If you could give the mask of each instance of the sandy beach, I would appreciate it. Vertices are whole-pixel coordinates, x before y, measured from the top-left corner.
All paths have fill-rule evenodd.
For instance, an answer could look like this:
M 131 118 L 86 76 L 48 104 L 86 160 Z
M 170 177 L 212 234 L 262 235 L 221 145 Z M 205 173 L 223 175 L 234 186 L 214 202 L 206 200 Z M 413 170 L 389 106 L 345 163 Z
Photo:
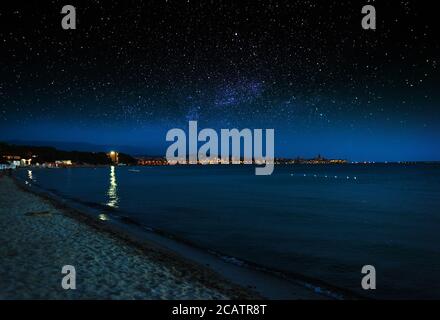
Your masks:
M 49 201 L 19 188 L 12 178 L 5 176 L 0 179 L 0 299 L 220 299 L 253 298 L 258 297 L 247 290 L 230 283 L 208 269 L 191 263 L 172 254 L 161 250 L 155 246 L 138 248 L 109 233 L 75 219 Z M 63 290 L 61 284 L 63 276 L 61 272 L 63 265 L 73 265 L 76 270 L 77 290 Z

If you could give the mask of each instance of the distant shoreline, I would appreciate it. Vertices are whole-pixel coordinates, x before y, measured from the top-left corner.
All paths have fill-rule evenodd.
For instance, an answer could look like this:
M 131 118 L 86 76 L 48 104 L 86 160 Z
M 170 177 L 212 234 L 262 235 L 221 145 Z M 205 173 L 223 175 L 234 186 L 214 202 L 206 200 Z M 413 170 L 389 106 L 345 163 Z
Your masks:
M 204 161 L 198 159 L 196 164 L 189 164 L 189 158 L 185 157 L 181 158 L 182 163 L 176 164 L 170 164 L 164 156 L 138 155 L 134 156 L 116 151 L 69 151 L 61 150 L 48 146 L 24 145 L 17 145 L 0 142 L 0 171 L 7 164 L 19 167 L 21 162 L 33 166 L 37 163 L 36 167 L 84 167 L 121 166 L 158 166 L 181 165 L 223 165 L 220 158 L 207 159 Z M 423 160 L 415 161 L 411 160 L 393 161 L 380 161 L 368 160 L 354 161 L 342 158 L 327 158 L 319 154 L 313 158 L 306 158 L 301 156 L 291 157 L 276 157 L 270 160 L 276 165 L 348 165 L 359 164 L 363 165 L 376 164 L 439 164 L 440 160 L 435 161 Z M 260 159 L 248 159 L 241 156 L 233 159 L 240 162 L 234 165 L 265 165 Z M 232 157 L 230 157 L 228 162 L 232 162 Z
M 361 166 L 384 165 L 440 165 L 440 161 L 409 161 L 405 162 L 358 162 L 336 163 L 275 163 L 274 166 L 344 166 Z M 72 164 L 74 165 L 52 167 L 52 166 L 33 165 L 25 166 L 19 166 L 15 169 L 45 169 L 78 168 L 95 168 L 118 167 L 118 165 L 112 164 L 101 164 L 97 165 L 91 164 Z M 153 167 L 160 166 L 158 167 L 171 166 L 195 166 L 200 167 L 233 166 L 252 166 L 256 163 L 248 164 L 199 164 L 179 164 L 141 165 L 136 164 L 126 165 L 122 165 L 125 167 Z M 8 169 L 1 170 L 0 167 L 0 172 Z

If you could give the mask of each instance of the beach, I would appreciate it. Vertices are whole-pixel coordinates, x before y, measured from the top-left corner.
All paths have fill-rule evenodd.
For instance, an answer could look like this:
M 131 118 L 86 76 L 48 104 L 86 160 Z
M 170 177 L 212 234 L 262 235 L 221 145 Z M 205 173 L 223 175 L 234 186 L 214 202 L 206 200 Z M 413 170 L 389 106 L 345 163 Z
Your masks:
M 239 299 L 256 298 L 258 295 L 224 280 L 217 274 L 204 267 L 195 264 L 158 247 L 144 242 L 142 248 L 133 245 L 119 237 L 75 218 L 68 212 L 49 201 L 20 188 L 11 177 L 3 176 L 0 181 L 0 299 L 228 299 Z M 76 290 L 66 290 L 62 288 L 61 281 L 64 276 L 61 272 L 64 265 L 73 265 L 76 270 Z
M 47 169 L 32 167 L 20 168 L 0 181 L 0 277 L 5 286 L 0 289 L 0 297 L 8 298 L 17 292 L 26 296 L 51 295 L 72 298 L 95 297 L 129 299 L 215 298 L 260 297 L 271 299 L 301 299 L 426 298 L 438 296 L 438 233 L 438 197 L 440 166 L 427 164 L 409 165 L 364 165 L 278 166 L 274 175 L 263 181 L 252 174 L 253 168 L 244 166 L 210 167 L 173 166 L 153 167 L 97 167 Z M 381 270 L 381 286 L 373 292 L 363 290 L 360 284 L 363 265 L 372 265 Z M 75 265 L 78 275 L 78 289 L 73 292 L 60 291 L 62 265 Z M 40 274 L 45 287 L 49 282 L 58 290 L 50 293 L 38 289 L 26 291 L 26 287 L 39 284 L 31 278 Z M 412 270 L 418 270 L 425 277 L 405 277 Z M 156 280 L 157 271 L 168 283 Z M 116 282 L 119 294 L 112 292 Z

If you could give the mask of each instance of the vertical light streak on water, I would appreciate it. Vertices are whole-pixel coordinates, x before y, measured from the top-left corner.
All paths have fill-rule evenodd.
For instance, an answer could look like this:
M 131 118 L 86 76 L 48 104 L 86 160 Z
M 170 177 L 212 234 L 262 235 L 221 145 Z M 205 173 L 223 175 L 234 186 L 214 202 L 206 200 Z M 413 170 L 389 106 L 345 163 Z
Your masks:
M 33 181 L 34 180 L 32 171 L 30 170 L 26 171 L 28 172 L 28 179 Z
M 118 204 L 119 200 L 117 192 L 117 181 L 116 177 L 115 168 L 116 167 L 112 166 L 110 168 L 110 173 L 109 188 L 107 193 L 108 199 L 107 206 L 115 208 L 118 208 Z

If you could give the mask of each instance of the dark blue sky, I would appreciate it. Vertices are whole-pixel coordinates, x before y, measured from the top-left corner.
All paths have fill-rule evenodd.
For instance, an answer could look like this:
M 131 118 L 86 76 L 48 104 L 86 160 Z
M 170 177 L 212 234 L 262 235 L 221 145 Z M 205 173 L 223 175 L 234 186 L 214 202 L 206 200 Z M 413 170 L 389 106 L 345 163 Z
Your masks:
M 0 140 L 13 141 L 72 142 L 121 147 L 137 153 L 163 155 L 167 146 L 165 132 L 174 127 L 186 128 L 189 120 L 199 120 L 199 128 L 275 128 L 276 157 L 314 156 L 318 154 L 357 161 L 440 160 L 438 144 L 440 136 L 440 104 L 438 62 L 439 48 L 437 19 L 432 16 L 433 8 L 408 1 L 376 4 L 378 19 L 376 32 L 363 30 L 360 25 L 363 2 L 343 1 L 332 3 L 325 1 L 226 1 L 163 1 L 102 2 L 73 2 L 78 14 L 77 30 L 64 31 L 60 27 L 62 2 L 54 1 L 43 5 L 35 2 L 2 7 L 0 101 Z

